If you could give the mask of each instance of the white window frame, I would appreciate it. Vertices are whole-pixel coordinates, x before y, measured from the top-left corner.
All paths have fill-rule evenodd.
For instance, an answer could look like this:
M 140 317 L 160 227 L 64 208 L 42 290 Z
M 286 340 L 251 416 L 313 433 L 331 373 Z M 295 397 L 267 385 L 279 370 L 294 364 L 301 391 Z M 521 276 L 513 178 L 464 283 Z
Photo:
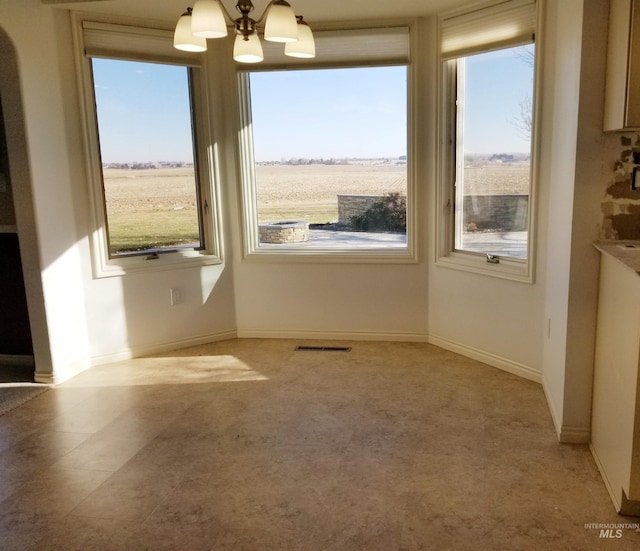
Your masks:
M 143 25 L 135 26 L 103 19 L 99 16 L 74 13 L 72 16 L 76 59 L 81 101 L 85 149 L 91 206 L 92 235 L 90 240 L 91 246 L 93 274 L 96 278 L 120 276 L 130 273 L 140 273 L 217 264 L 223 261 L 221 249 L 218 186 L 217 164 L 210 125 L 205 62 L 201 55 L 177 51 L 172 47 L 172 31 Z M 196 172 L 196 191 L 199 195 L 199 227 L 204 243 L 203 249 L 177 249 L 156 254 L 125 255 L 110 257 L 108 242 L 106 209 L 103 186 L 103 178 L 91 61 L 92 57 L 120 60 L 163 63 L 190 68 L 190 87 L 194 148 L 194 168 Z
M 413 92 L 416 80 L 415 69 L 410 57 L 415 34 L 410 23 L 403 21 L 382 28 L 370 27 L 313 31 L 318 55 L 316 59 L 302 61 L 298 59 L 284 56 L 279 49 L 267 42 L 263 42 L 265 61 L 258 66 L 237 65 L 237 71 L 240 111 L 239 141 L 240 161 L 239 169 L 242 188 L 243 259 L 254 261 L 261 261 L 365 263 L 417 263 L 416 200 L 416 161 L 413 117 L 415 96 Z M 375 67 L 384 66 L 407 66 L 407 247 L 397 248 L 386 247 L 345 249 L 336 247 L 308 248 L 284 244 L 275 247 L 260 247 L 256 187 L 255 164 L 251 118 L 251 101 L 248 76 L 250 72 L 280 70 Z M 388 49 L 399 50 L 400 54 L 387 55 Z M 384 35 L 390 37 L 391 46 L 385 46 Z M 403 31 L 408 34 L 408 38 L 402 38 Z
M 461 26 L 475 27 L 478 20 L 501 22 L 510 17 L 510 10 L 517 12 L 533 7 L 535 20 L 540 21 L 543 0 L 505 0 L 481 5 L 468 11 L 459 10 L 440 17 L 440 57 L 438 115 L 439 136 L 436 239 L 436 255 L 435 262 L 437 266 L 531 284 L 535 283 L 536 231 L 536 208 L 539 140 L 538 125 L 539 111 L 537 99 L 540 91 L 541 38 L 538 26 L 533 23 L 536 51 L 534 63 L 533 110 L 533 126 L 531 136 L 530 183 L 528 209 L 527 258 L 499 257 L 499 263 L 489 263 L 486 254 L 456 249 L 455 242 L 455 209 L 456 201 L 455 182 L 458 176 L 456 158 L 462 153 L 456 150 L 457 146 L 456 133 L 460 130 L 457 118 L 457 92 L 458 78 L 455 58 L 530 43 L 527 39 L 528 25 L 524 24 L 521 34 L 507 38 L 501 37 L 499 30 L 487 43 L 487 34 L 470 32 L 459 41 L 451 40 L 451 33 L 446 30 L 447 23 L 460 16 Z

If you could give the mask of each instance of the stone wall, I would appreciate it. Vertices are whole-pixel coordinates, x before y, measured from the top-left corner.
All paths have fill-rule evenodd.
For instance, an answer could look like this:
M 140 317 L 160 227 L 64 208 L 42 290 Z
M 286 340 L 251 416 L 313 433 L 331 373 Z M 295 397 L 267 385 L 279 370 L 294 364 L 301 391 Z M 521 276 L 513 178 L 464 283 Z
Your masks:
M 380 195 L 338 195 L 338 223 L 348 225 L 352 216 L 361 214 L 367 210 L 374 202 L 381 200 L 384 196 Z
M 464 197 L 464 229 L 471 230 L 522 231 L 526 231 L 528 227 L 528 195 L 473 195 Z
M 607 184 L 606 193 L 601 204 L 602 216 L 601 239 L 640 240 L 640 134 L 631 134 L 607 133 L 604 138 L 606 150 L 611 151 L 612 163 L 610 167 L 609 180 Z M 632 190 L 633 173 L 636 166 L 636 190 Z
M 464 223 L 465 229 L 472 230 L 523 231 L 528 230 L 528 195 L 475 195 L 464 197 L 464 210 L 465 214 Z M 338 195 L 338 201 L 339 223 L 348 225 L 352 216 L 361 214 L 369 208 L 373 203 L 382 199 L 383 195 Z

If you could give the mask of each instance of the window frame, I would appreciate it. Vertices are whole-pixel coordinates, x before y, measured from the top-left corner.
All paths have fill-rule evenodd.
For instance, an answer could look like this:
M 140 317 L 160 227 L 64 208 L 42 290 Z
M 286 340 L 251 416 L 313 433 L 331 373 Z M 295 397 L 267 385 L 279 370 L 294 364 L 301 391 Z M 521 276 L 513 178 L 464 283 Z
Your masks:
M 221 248 L 218 174 L 209 115 L 206 67 L 203 56 L 182 60 L 154 54 L 156 46 L 166 49 L 172 42 L 172 32 L 166 29 L 150 28 L 146 26 L 138 27 L 99 17 L 73 13 L 73 27 L 82 119 L 91 215 L 92 234 L 90 239 L 93 274 L 94 278 L 121 276 L 131 273 L 141 273 L 218 264 L 223 261 Z M 108 237 L 108 228 L 94 84 L 91 59 L 95 57 L 117 60 L 147 62 L 186 67 L 188 71 L 190 111 L 192 119 L 195 181 L 198 200 L 198 217 L 199 231 L 204 242 L 202 248 L 182 248 L 139 254 L 110 256 Z M 112 54 L 88 54 L 85 39 L 85 28 L 95 28 L 109 39 L 108 33 L 113 28 L 114 38 L 119 34 L 131 39 L 132 51 L 121 40 Z M 135 50 L 141 46 L 142 53 Z
M 436 201 L 438 206 L 436 217 L 436 266 L 530 284 L 535 283 L 535 267 L 537 240 L 537 199 L 539 144 L 538 120 L 540 115 L 538 101 L 540 90 L 541 39 L 539 25 L 535 25 L 535 40 L 488 43 L 488 47 L 469 50 L 456 57 L 439 58 L 438 107 L 439 144 Z M 460 154 L 456 137 L 462 122 L 457 120 L 457 106 L 458 82 L 457 59 L 484 52 L 506 49 L 528 43 L 535 43 L 534 74 L 532 108 L 532 122 L 529 185 L 527 246 L 527 259 L 519 259 L 512 257 L 499 257 L 499 263 L 490 263 L 485 253 L 456 249 L 456 181 L 459 168 L 456 160 Z M 539 22 L 542 1 L 537 0 L 534 9 Z M 500 4 L 492 4 L 488 9 L 496 9 Z M 511 0 L 513 4 L 525 3 Z
M 415 111 L 415 98 L 416 70 L 411 55 L 403 62 L 382 59 L 374 61 L 362 60 L 356 55 L 347 60 L 313 61 L 301 61 L 288 58 L 285 63 L 268 63 L 267 55 L 273 55 L 273 51 L 266 52 L 269 46 L 265 45 L 265 61 L 258 66 L 236 65 L 236 71 L 239 106 L 239 172 L 241 185 L 242 227 L 243 234 L 242 247 L 243 259 L 253 261 L 307 263 L 321 262 L 338 263 L 417 263 L 416 181 L 415 128 L 412 115 Z M 251 112 L 251 94 L 249 80 L 249 73 L 270 71 L 381 67 L 386 66 L 404 66 L 407 71 L 407 110 L 406 114 L 407 130 L 407 238 L 406 247 L 398 248 L 385 247 L 344 249 L 336 247 L 308 248 L 284 244 L 276 248 L 260 247 L 255 166 Z M 341 37 L 353 31 L 358 36 L 360 32 L 371 30 L 384 33 L 395 28 L 407 28 L 409 53 L 414 49 L 415 34 L 413 24 L 403 21 L 384 27 L 367 26 L 344 29 L 314 30 L 314 35 L 322 37 L 324 31 L 327 40 Z

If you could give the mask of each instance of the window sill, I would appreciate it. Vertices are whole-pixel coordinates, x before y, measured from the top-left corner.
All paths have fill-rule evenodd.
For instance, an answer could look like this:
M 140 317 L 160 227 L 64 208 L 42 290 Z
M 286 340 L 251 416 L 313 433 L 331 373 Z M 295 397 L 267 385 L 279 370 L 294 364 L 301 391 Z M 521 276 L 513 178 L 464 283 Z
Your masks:
M 94 261 L 94 278 L 119 277 L 131 274 L 148 273 L 161 271 L 200 267 L 210 265 L 222 264 L 222 259 L 217 256 L 204 254 L 197 251 L 174 251 L 159 254 L 155 257 L 141 255 L 133 257 L 113 259 L 108 259 L 101 258 Z
M 244 254 L 244 261 L 287 263 L 348 263 L 405 264 L 418 263 L 417 257 L 410 249 L 406 248 L 392 250 L 386 249 L 349 250 L 328 248 L 318 249 L 301 249 L 294 246 L 278 246 L 278 248 L 259 248 Z
M 533 269 L 530 262 L 527 261 L 500 257 L 500 264 L 494 264 L 488 263 L 484 254 L 468 253 L 454 251 L 447 255 L 439 256 L 436 260 L 436 266 L 451 269 L 492 277 L 530 284 L 534 283 Z

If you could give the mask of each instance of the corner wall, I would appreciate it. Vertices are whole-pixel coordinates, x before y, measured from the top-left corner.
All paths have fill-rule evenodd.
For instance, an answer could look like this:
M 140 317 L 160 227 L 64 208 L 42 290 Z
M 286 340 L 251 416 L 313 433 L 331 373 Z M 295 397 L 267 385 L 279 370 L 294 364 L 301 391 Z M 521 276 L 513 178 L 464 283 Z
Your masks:
M 607 154 L 602 130 L 608 11 L 608 2 L 604 0 L 566 0 L 562 2 L 547 2 L 545 61 L 546 65 L 543 104 L 543 125 L 549 129 L 547 139 L 542 142 L 547 194 L 542 198 L 549 215 L 545 230 L 549 245 L 545 259 L 547 265 L 545 311 L 548 335 L 544 342 L 544 364 L 543 383 L 559 439 L 564 442 L 585 442 L 589 441 L 598 284 L 599 257 L 592 245 L 599 237 L 601 220 L 600 207 L 604 184 L 607 180 Z

